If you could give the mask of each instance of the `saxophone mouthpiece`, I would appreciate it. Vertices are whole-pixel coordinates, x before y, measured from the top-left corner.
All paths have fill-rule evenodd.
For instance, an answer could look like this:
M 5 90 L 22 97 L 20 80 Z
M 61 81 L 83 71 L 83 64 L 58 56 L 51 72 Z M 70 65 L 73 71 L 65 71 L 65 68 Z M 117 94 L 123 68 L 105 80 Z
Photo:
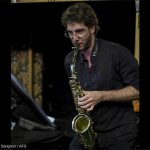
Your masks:
M 77 47 L 72 47 L 72 49 L 77 49 Z

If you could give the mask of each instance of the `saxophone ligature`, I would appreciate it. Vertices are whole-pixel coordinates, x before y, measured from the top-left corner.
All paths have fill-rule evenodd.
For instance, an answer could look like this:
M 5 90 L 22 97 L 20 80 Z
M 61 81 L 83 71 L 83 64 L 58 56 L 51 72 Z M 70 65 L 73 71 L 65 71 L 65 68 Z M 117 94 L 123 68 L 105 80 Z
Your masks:
M 70 68 L 71 74 L 70 80 L 69 81 L 69 85 L 70 85 L 73 97 L 77 112 L 78 112 L 78 115 L 75 116 L 72 121 L 72 128 L 79 137 L 82 144 L 84 145 L 85 149 L 90 150 L 94 150 L 95 148 L 95 140 L 96 134 L 93 129 L 93 124 L 92 120 L 89 115 L 87 111 L 79 106 L 78 103 L 78 98 L 84 96 L 84 93 L 79 82 L 77 80 L 77 73 L 75 68 L 77 53 L 78 53 L 78 49 L 75 47 L 73 47 L 74 52 Z

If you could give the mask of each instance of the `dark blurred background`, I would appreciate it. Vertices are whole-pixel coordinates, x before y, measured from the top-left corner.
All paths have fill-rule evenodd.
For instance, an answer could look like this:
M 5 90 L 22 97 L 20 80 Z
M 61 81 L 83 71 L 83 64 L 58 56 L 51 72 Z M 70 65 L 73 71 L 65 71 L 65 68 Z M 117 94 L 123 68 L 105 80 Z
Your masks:
M 22 49 L 22 47 L 32 47 L 33 51 L 37 51 L 43 54 L 43 60 L 44 64 L 43 71 L 43 107 L 46 112 L 49 113 L 48 103 L 51 103 L 54 110 L 56 114 L 62 113 L 68 110 L 72 105 L 72 100 L 70 100 L 70 95 L 68 95 L 68 81 L 64 67 L 64 59 L 66 54 L 71 51 L 71 44 L 69 40 L 64 37 L 64 33 L 65 29 L 61 25 L 61 15 L 64 9 L 74 2 L 59 2 L 55 3 L 33 3 L 15 4 L 11 4 L 11 15 L 12 19 L 11 26 L 11 46 L 15 49 Z M 134 54 L 134 45 L 135 23 L 135 6 L 134 1 L 98 1 L 96 2 L 89 2 L 94 9 L 97 14 L 101 30 L 98 35 L 100 38 L 119 43 L 127 47 Z
M 68 144 L 69 144 L 73 134 L 71 128 L 71 122 L 75 114 L 75 110 L 74 105 L 69 86 L 67 77 L 64 66 L 64 59 L 66 54 L 70 52 L 72 46 L 69 40 L 64 37 L 64 33 L 65 29 L 61 25 L 61 14 L 68 6 L 75 2 L 57 2 L 55 3 L 33 3 L 15 4 L 11 4 L 11 43 L 11 47 L 16 50 L 25 49 L 31 47 L 34 52 L 42 53 L 43 57 L 43 69 L 42 73 L 43 79 L 43 94 L 42 92 L 43 99 L 42 104 L 42 108 L 47 115 L 51 116 L 56 118 L 57 122 L 58 129 L 66 131 L 65 140 L 60 139 L 57 139 L 62 147 L 56 147 L 59 145 L 56 140 L 54 145 L 55 149 L 67 149 L 62 146 L 64 141 Z M 134 54 L 135 22 L 135 2 L 131 0 L 124 1 L 94 1 L 88 2 L 94 9 L 98 17 L 101 29 L 97 36 L 103 39 L 119 43 L 126 47 Z M 50 147 L 47 140 L 46 144 Z M 144 139 L 141 144 L 145 145 L 144 144 Z M 143 134 L 140 135 L 143 137 Z M 52 144 L 51 147 L 52 150 Z

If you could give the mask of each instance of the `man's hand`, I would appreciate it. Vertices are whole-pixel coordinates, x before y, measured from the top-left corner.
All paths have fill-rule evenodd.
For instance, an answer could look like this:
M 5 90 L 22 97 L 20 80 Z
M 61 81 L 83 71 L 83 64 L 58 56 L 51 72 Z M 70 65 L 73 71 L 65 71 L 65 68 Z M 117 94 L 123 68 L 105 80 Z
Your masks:
M 85 96 L 82 97 L 78 99 L 78 105 L 84 109 L 86 109 L 88 111 L 92 111 L 94 109 L 95 105 L 96 105 L 103 100 L 103 91 L 84 91 Z
M 96 105 L 100 102 L 105 101 L 124 102 L 131 101 L 139 98 L 139 90 L 138 90 L 135 88 L 131 86 L 127 86 L 127 87 L 117 90 L 105 91 L 84 91 L 85 96 L 82 97 L 78 99 L 78 105 L 82 107 L 82 108 L 87 110 L 88 111 L 92 111 L 94 109 L 95 105 Z

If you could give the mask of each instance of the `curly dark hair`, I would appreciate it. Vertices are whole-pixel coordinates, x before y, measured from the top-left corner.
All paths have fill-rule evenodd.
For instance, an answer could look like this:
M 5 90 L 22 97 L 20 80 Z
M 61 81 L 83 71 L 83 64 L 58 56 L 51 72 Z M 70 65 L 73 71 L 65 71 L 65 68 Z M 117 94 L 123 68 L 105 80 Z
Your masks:
M 70 6 L 66 9 L 62 15 L 61 20 L 62 25 L 65 27 L 67 27 L 67 23 L 77 22 L 78 23 L 83 23 L 88 27 L 92 27 L 94 24 L 95 28 L 95 34 L 97 34 L 97 32 L 98 32 L 100 28 L 98 24 L 98 19 L 92 7 L 86 3 L 84 2 L 79 2 L 77 3 L 76 3 Z

